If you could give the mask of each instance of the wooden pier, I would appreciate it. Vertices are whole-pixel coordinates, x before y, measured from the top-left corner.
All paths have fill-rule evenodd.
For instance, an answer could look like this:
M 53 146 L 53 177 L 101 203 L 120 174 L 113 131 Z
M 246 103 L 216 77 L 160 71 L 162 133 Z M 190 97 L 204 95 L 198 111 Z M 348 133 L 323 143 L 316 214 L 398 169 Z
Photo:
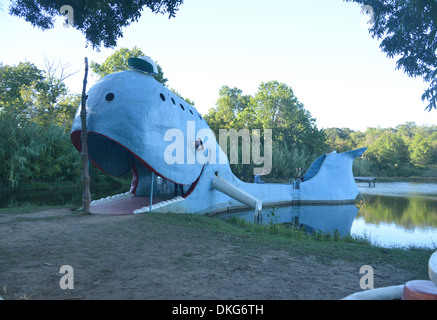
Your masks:
M 355 181 L 358 182 L 368 182 L 370 188 L 371 187 L 375 187 L 376 179 L 378 178 L 374 177 L 354 177 Z

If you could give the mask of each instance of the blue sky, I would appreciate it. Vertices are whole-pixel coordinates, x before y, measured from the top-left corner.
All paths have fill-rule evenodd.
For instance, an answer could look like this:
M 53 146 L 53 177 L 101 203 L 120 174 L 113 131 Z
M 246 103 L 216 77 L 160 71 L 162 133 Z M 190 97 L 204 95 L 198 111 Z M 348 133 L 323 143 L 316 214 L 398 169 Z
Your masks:
M 65 81 L 71 92 L 81 93 L 85 58 L 101 63 L 119 47 L 139 47 L 162 67 L 169 86 L 194 102 L 199 112 L 205 114 L 217 101 L 219 88 L 224 85 L 242 89 L 244 94 L 254 95 L 260 83 L 272 80 L 280 81 L 291 87 L 299 100 L 316 120 L 318 128 L 347 127 L 357 130 L 364 130 L 368 127 L 391 127 L 413 120 L 418 124 L 437 124 L 437 111 L 428 112 L 423 110 L 427 104 L 421 101 L 421 96 L 427 86 L 422 80 L 409 78 L 402 70 L 395 70 L 395 60 L 389 59 L 381 52 L 378 41 L 371 38 L 367 29 L 369 17 L 360 13 L 360 5 L 337 0 L 185 0 L 175 18 L 154 14 L 145 8 L 141 20 L 124 29 L 124 35 L 114 49 L 101 49 L 100 53 L 85 47 L 85 38 L 80 32 L 64 26 L 61 17 L 53 30 L 44 31 L 34 28 L 22 19 L 8 15 L 9 1 L 0 0 L 2 10 L 0 14 L 0 61 L 10 65 L 25 61 L 31 62 L 40 68 L 44 68 L 44 57 L 71 65 L 70 70 L 79 72 Z M 95 81 L 96 77 L 90 77 L 88 87 Z

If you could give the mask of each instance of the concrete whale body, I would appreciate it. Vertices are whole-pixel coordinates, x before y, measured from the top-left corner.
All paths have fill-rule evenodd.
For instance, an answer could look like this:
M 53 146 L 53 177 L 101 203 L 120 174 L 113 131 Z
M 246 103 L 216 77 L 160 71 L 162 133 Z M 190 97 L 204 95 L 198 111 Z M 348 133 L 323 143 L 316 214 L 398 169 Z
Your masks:
M 88 91 L 87 111 L 88 147 L 91 162 L 104 172 L 114 176 L 122 176 L 130 172 L 134 173 L 130 196 L 148 196 L 152 179 L 158 178 L 167 183 L 184 186 L 185 192 L 182 198 L 178 196 L 178 201 L 166 201 L 162 204 L 153 205 L 152 211 L 163 212 L 209 214 L 245 207 L 240 198 L 218 188 L 217 179 L 233 188 L 245 196 L 261 200 L 263 206 L 289 205 L 295 203 L 333 203 L 354 202 L 359 192 L 352 173 L 352 161 L 366 150 L 365 148 L 339 153 L 334 152 L 323 155 L 316 159 L 304 176 L 304 181 L 300 183 L 278 184 L 247 183 L 240 180 L 233 174 L 226 156 L 213 135 L 208 125 L 196 109 L 155 80 L 152 75 L 134 70 L 128 70 L 110 74 L 102 78 Z M 71 139 L 77 150 L 81 151 L 81 126 L 79 105 L 71 131 Z M 203 146 L 202 151 L 196 150 L 195 141 L 198 136 L 202 136 Z M 206 161 L 198 161 L 196 157 L 199 152 Z M 145 207 L 135 213 L 150 210 Z

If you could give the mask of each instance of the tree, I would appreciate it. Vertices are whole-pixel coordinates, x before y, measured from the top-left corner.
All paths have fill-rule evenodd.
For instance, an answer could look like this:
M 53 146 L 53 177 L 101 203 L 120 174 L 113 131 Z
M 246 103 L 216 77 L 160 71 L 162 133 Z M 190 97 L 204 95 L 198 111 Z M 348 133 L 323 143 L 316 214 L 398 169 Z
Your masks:
M 27 62 L 12 66 L 0 64 L 0 113 L 8 114 L 12 115 L 22 122 L 30 120 L 44 126 L 51 124 L 57 124 L 65 127 L 69 127 L 73 119 L 78 103 L 78 99 L 76 95 L 70 95 L 64 83 L 61 79 L 56 78 L 55 74 L 40 70 L 31 63 Z
M 60 8 L 64 5 L 70 5 L 73 9 L 73 27 L 83 33 L 87 41 L 93 48 L 98 50 L 101 45 L 110 48 L 115 47 L 118 39 L 123 36 L 122 28 L 127 26 L 139 20 L 144 7 L 149 8 L 152 12 L 157 13 L 168 14 L 169 18 L 174 17 L 183 0 L 121 0 L 117 1 L 111 0 L 95 0 L 91 1 L 83 0 L 12 0 L 9 10 L 9 14 L 24 18 L 34 26 L 44 30 L 50 29 L 54 27 L 54 21 L 57 16 L 61 16 Z
M 427 140 L 420 134 L 416 134 L 409 148 L 411 163 L 416 166 L 424 166 L 428 165 L 432 163 L 433 153 L 432 155 L 432 150 Z
M 399 171 L 402 165 L 408 163 L 409 157 L 408 148 L 403 140 L 400 135 L 390 130 L 385 130 L 376 140 L 373 144 L 369 145 L 367 152 L 367 156 L 370 161 L 379 169 L 384 170 L 395 173 Z
M 89 163 L 88 141 L 87 120 L 86 99 L 87 101 L 86 88 L 88 72 L 88 59 L 86 58 L 84 59 L 85 65 L 85 73 L 83 82 L 83 86 L 81 98 L 81 109 L 80 113 L 81 125 L 81 150 L 80 155 L 82 159 L 82 173 L 81 177 L 82 187 L 82 210 L 87 213 L 91 212 L 90 211 L 90 205 L 91 199 L 90 186 Z
M 69 132 L 76 109 L 79 103 L 77 95 L 69 95 L 65 85 L 60 79 L 56 78 L 55 68 L 50 68 L 51 72 L 40 70 L 31 63 L 27 62 L 12 66 L 0 64 L 0 161 L 2 165 L 0 171 L 0 184 L 4 187 L 16 188 L 24 182 L 37 181 L 52 182 L 58 180 L 74 180 L 78 163 L 75 150 L 70 141 Z M 64 76 L 68 75 L 64 71 Z
M 429 83 L 429 87 L 422 96 L 422 100 L 428 100 L 427 110 L 437 109 L 437 1 L 429 0 L 344 0 L 348 2 L 354 2 L 371 7 L 372 20 L 373 24 L 369 31 L 372 37 L 381 40 L 380 48 L 390 58 L 399 57 L 396 63 L 398 69 L 403 69 L 406 74 L 411 77 L 422 77 L 425 81 Z
M 430 135 L 430 136 L 428 139 L 431 150 L 432 156 L 432 162 L 433 164 L 437 164 L 437 128 L 434 133 Z
M 234 129 L 238 131 L 243 128 L 253 128 L 253 117 L 249 117 L 249 112 L 253 113 L 253 98 L 249 95 L 243 95 L 242 90 L 235 87 L 230 89 L 228 86 L 222 86 L 219 90 L 219 97 L 216 103 L 216 108 L 210 109 L 207 115 L 205 115 L 205 119 L 215 134 L 218 136 L 220 129 Z
M 116 72 L 130 69 L 128 63 L 128 59 L 134 57 L 140 57 L 145 55 L 139 48 L 135 47 L 131 50 L 126 48 L 121 48 L 116 51 L 111 55 L 101 64 L 99 64 L 93 61 L 91 62 L 90 66 L 91 70 L 101 77 Z M 155 79 L 162 84 L 165 85 L 168 79 L 164 78 L 164 75 L 161 67 L 157 63 L 158 74 L 154 75 Z
M 318 130 L 315 123 L 315 119 L 311 117 L 310 112 L 304 108 L 303 104 L 299 102 L 292 89 L 285 84 L 274 81 L 270 81 L 265 83 L 261 83 L 254 98 L 255 102 L 255 111 L 257 119 L 264 129 L 272 129 L 273 133 L 273 139 L 276 141 L 283 141 L 291 147 L 299 149 L 305 148 L 310 154 L 319 153 L 326 148 L 325 142 L 326 138 L 323 130 Z
M 16 188 L 27 182 L 75 181 L 78 176 L 80 165 L 76 149 L 72 146 L 69 133 L 60 126 L 50 124 L 44 127 L 34 122 L 27 119 L 19 119 L 11 114 L 4 113 L 0 113 L 0 161 L 2 164 L 0 167 L 0 186 L 3 188 L 9 187 Z
M 34 86 L 37 90 L 42 88 L 41 84 L 44 78 L 43 72 L 34 65 L 28 62 L 24 63 L 20 63 L 16 66 L 11 66 L 0 64 L 0 113 L 6 113 L 13 114 L 17 116 L 23 114 L 25 106 L 21 93 L 24 87 Z
M 356 146 L 356 142 L 352 138 L 352 133 L 354 132 L 347 128 L 329 128 L 325 130 L 327 138 L 327 142 L 329 146 L 330 152 L 335 150 L 338 152 L 342 152 L 354 149 Z
M 294 94 L 292 89 L 285 84 L 274 81 L 261 83 L 254 97 L 247 95 L 243 95 L 241 90 L 237 88 L 230 88 L 224 85 L 219 92 L 219 98 L 216 104 L 216 108 L 210 109 L 205 117 L 205 119 L 212 129 L 217 135 L 219 129 L 232 129 L 239 130 L 244 128 L 251 129 L 272 129 L 273 136 L 273 140 L 277 142 L 281 141 L 287 144 L 290 148 L 305 149 L 311 154 L 320 152 L 326 148 L 325 142 L 327 138 L 322 130 L 318 130 L 315 124 L 315 119 L 311 115 L 297 99 Z
M 215 108 L 209 110 L 205 118 L 212 130 L 218 135 L 220 129 L 233 129 L 238 132 L 242 129 L 249 129 L 249 133 L 254 129 L 262 129 L 262 134 L 267 129 L 272 129 L 273 137 L 272 159 L 273 165 L 269 178 L 288 182 L 297 168 L 301 167 L 306 169 L 317 154 L 325 150 L 326 136 L 322 130 L 318 130 L 311 115 L 297 99 L 291 88 L 285 84 L 274 81 L 261 83 L 255 96 L 244 95 L 241 89 L 225 86 L 221 87 Z M 254 164 L 244 164 L 238 161 L 238 164 L 231 164 L 232 172 L 245 181 L 253 181 L 253 170 Z M 242 140 L 239 139 L 239 159 L 242 159 Z

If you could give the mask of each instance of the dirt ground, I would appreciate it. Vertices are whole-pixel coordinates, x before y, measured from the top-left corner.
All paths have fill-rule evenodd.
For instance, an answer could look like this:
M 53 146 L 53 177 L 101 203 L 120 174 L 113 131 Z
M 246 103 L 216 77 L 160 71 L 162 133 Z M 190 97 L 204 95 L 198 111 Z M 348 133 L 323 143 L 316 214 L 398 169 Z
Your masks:
M 0 296 L 6 299 L 176 299 L 214 299 L 253 299 L 257 300 L 310 299 L 339 299 L 361 290 L 358 283 L 363 275 L 358 272 L 363 263 L 348 262 L 344 260 L 324 261 L 313 255 L 301 254 L 282 245 L 254 241 L 247 235 L 213 230 L 214 221 L 207 225 L 185 218 L 172 224 L 154 214 L 119 216 L 89 215 L 79 214 L 68 209 L 53 209 L 34 213 L 0 215 Z M 377 270 L 376 281 L 381 286 L 404 284 L 411 275 L 386 264 L 371 264 Z M 60 274 L 60 268 L 64 265 L 72 266 L 72 270 Z M 60 284 L 74 285 L 74 289 L 62 289 Z

